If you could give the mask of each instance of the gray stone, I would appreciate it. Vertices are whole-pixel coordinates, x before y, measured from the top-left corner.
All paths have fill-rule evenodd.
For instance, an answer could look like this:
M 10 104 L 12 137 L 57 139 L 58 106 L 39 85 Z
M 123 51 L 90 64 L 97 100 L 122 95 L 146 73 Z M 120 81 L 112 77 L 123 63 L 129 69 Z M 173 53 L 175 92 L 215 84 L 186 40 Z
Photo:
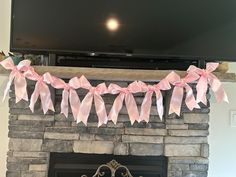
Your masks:
M 21 175 L 20 171 L 7 171 L 6 173 L 6 177 L 20 177 L 20 173 Z
M 45 152 L 13 152 L 13 156 L 15 157 L 19 157 L 32 158 L 32 157 L 37 158 L 45 157 L 49 157 L 49 153 Z
M 209 135 L 209 131 L 205 130 L 168 130 L 168 134 L 172 136 L 202 136 L 204 137 Z
M 156 129 L 140 128 L 125 128 L 125 134 L 136 135 L 156 135 L 163 136 L 167 134 L 167 130 L 165 129 Z
M 55 123 L 55 127 L 71 127 L 71 122 L 68 121 L 64 122 L 60 122 L 56 121 Z
M 110 141 L 75 141 L 74 143 L 73 150 L 74 152 L 85 153 L 104 154 L 112 154 L 114 149 L 114 143 Z
M 164 141 L 165 143 L 180 144 L 196 144 L 207 143 L 207 137 L 178 137 L 166 136 L 168 137 L 164 137 Z
M 22 177 L 46 177 L 47 173 L 46 175 L 46 172 L 37 172 L 31 171 L 33 172 L 22 172 Z
M 168 125 L 169 124 L 180 125 L 184 124 L 184 120 L 181 118 L 175 118 L 173 119 L 166 119 L 166 124 Z
M 95 135 L 94 134 L 90 134 L 82 133 L 84 134 L 80 134 L 80 140 L 95 140 Z
M 88 133 L 95 134 L 110 135 L 124 134 L 124 129 L 122 128 L 98 128 L 88 127 L 88 129 L 87 127 Z
M 208 164 L 209 162 L 210 161 L 206 158 L 200 157 L 169 157 L 168 159 L 169 163 L 180 163 L 187 164 L 185 163 L 190 164 Z
M 102 141 L 120 141 L 121 137 L 120 135 L 96 135 L 95 138 L 95 140 Z
M 45 132 L 50 132 L 65 133 L 78 133 L 78 128 L 76 127 L 46 127 L 45 130 Z
M 163 143 L 163 136 L 143 136 L 127 135 L 122 135 L 122 142 L 131 143 L 148 143 L 159 144 Z
M 9 149 L 15 151 L 41 151 L 42 144 L 42 140 L 38 139 L 17 139 L 11 138 L 9 142 Z
M 44 139 L 49 139 L 64 140 L 78 140 L 79 138 L 79 134 L 77 133 L 61 133 L 49 132 L 45 132 L 44 137 Z
M 166 129 L 166 125 L 163 123 L 156 123 L 150 122 L 146 124 L 146 128 L 156 129 L 160 128 L 158 129 Z
M 208 123 L 209 121 L 209 115 L 207 114 L 203 114 L 189 113 L 185 113 L 183 114 L 184 122 L 185 123 Z
M 7 165 L 7 169 L 10 171 L 24 171 L 28 170 L 29 166 L 30 165 L 22 163 L 16 162 L 8 162 Z
M 208 165 L 204 164 L 190 164 L 190 170 L 195 171 L 203 171 L 203 172 L 208 170 Z
M 58 140 L 44 140 L 43 147 L 42 145 L 42 150 L 45 152 L 73 152 L 73 143 L 72 141 Z
M 207 157 L 205 158 L 209 157 L 209 144 L 202 144 L 201 147 L 201 156 L 203 157 Z
M 208 176 L 207 172 L 203 172 L 193 171 L 184 171 L 183 173 L 183 177 L 207 177 Z
M 36 127 L 50 127 L 54 124 L 53 123 L 52 121 L 40 121 L 24 120 L 10 120 L 9 123 L 9 125 L 16 125 L 21 126 Z
M 18 115 L 14 115 L 10 114 L 9 116 L 9 120 L 17 120 L 18 119 Z
M 37 127 L 25 126 L 11 125 L 8 126 L 9 131 L 19 131 L 34 132 L 44 132 L 45 127 L 43 126 L 37 126 L 39 127 L 35 126 Z
M 8 136 L 10 138 L 18 138 L 33 139 L 43 139 L 44 133 L 42 132 L 38 132 L 22 131 L 9 131 Z
M 170 144 L 166 144 L 165 147 L 165 155 L 169 157 L 172 156 L 200 156 L 200 145 L 182 145 Z
M 129 153 L 129 145 L 126 143 L 115 143 L 114 150 L 113 154 L 116 155 L 128 155 Z
M 190 170 L 189 164 L 169 164 L 169 169 L 172 171 L 186 171 Z
M 152 156 L 155 155 L 163 155 L 164 151 L 163 153 L 163 145 L 159 144 L 147 144 L 137 143 L 133 143 L 131 144 L 130 145 L 130 154 L 133 155 L 148 156 L 148 155 Z
M 188 124 L 190 130 L 208 130 L 209 128 L 209 124 L 205 123 L 207 124 Z
M 175 130 L 188 129 L 188 124 L 182 124 L 178 125 L 177 123 L 177 125 L 173 124 L 170 124 L 165 126 L 167 127 L 165 128 Z
M 184 177 L 182 175 L 182 171 L 168 171 L 168 177 Z
M 20 114 L 22 115 L 18 115 L 18 120 L 26 120 L 41 121 L 54 121 L 54 116 L 52 115 L 34 115 L 36 114 L 30 115 L 26 115 Z
M 47 168 L 47 164 L 30 164 L 29 167 L 29 171 L 41 171 L 46 172 L 48 167 Z
M 28 158 L 24 157 L 8 157 L 7 160 L 8 163 L 18 163 L 33 164 L 46 164 L 47 162 L 47 158 L 42 157 L 38 158 L 26 157 Z

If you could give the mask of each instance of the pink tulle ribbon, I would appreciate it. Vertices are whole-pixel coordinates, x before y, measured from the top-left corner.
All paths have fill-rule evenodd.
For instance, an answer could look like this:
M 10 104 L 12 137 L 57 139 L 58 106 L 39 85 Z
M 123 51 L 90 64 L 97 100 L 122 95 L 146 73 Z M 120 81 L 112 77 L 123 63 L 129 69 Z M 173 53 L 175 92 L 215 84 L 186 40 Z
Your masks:
M 195 81 L 200 77 L 195 73 L 189 73 L 185 78 L 181 79 L 179 75 L 174 72 L 171 72 L 167 77 L 167 79 L 174 87 L 170 103 L 169 110 L 169 114 L 176 113 L 179 117 L 180 115 L 181 107 L 184 93 L 184 89 L 185 89 L 186 95 L 185 102 L 189 110 L 193 110 L 195 108 L 200 108 L 196 101 L 195 97 L 194 97 L 192 88 L 187 84 Z
M 92 106 L 93 99 L 94 100 L 96 112 L 98 117 L 98 126 L 100 126 L 103 124 L 107 124 L 108 120 L 107 114 L 104 101 L 102 97 L 100 96 L 107 93 L 107 88 L 104 82 L 98 85 L 95 87 L 91 86 L 91 85 L 87 79 L 83 76 L 81 76 L 80 79 L 80 84 L 81 88 L 83 88 L 89 90 L 89 91 L 84 98 L 81 103 L 79 109 L 77 117 L 77 123 L 81 122 L 82 121 L 86 126 L 87 124 L 88 117 Z
M 8 83 L 4 92 L 3 100 L 5 100 L 6 96 L 8 93 L 10 89 L 10 87 L 14 79 L 14 84 L 16 100 L 16 103 L 23 99 L 23 100 L 28 101 L 27 87 L 27 83 L 24 74 L 23 76 L 23 72 L 28 70 L 30 67 L 30 63 L 32 63 L 28 60 L 24 60 L 20 62 L 17 66 L 15 66 L 13 61 L 12 58 L 9 57 L 1 62 L 0 63 L 4 68 L 8 70 L 12 70 L 10 74 Z
M 217 102 L 221 102 L 223 101 L 228 102 L 228 98 L 227 95 L 224 90 L 220 81 L 212 72 L 217 69 L 217 68 L 219 65 L 219 63 L 207 63 L 206 65 L 206 69 L 201 69 L 191 65 L 187 71 L 189 73 L 195 73 L 199 75 L 200 77 L 196 87 L 197 91 L 197 101 L 198 103 L 201 102 L 206 105 L 207 105 L 206 93 L 208 88 L 208 84 L 209 84 L 216 98 Z
M 35 87 L 34 91 L 31 96 L 30 103 L 29 108 L 30 106 L 31 111 L 34 112 L 34 106 L 39 96 L 40 96 L 41 102 L 41 104 L 43 109 L 44 115 L 49 110 L 55 111 L 54 108 L 51 98 L 51 94 L 47 84 L 44 78 L 45 77 L 45 73 L 43 76 L 38 75 L 34 70 L 32 67 L 31 69 L 30 69 L 24 73 L 25 77 L 31 80 L 36 81 L 37 81 Z
M 61 108 L 61 113 L 65 115 L 66 119 L 68 117 L 69 107 L 69 102 L 70 104 L 70 105 L 74 119 L 76 119 L 78 114 L 78 112 L 80 105 L 80 100 L 78 95 L 76 91 L 76 89 L 80 88 L 80 80 L 76 77 L 70 79 L 69 83 L 67 83 L 63 80 L 59 78 L 53 76 L 49 73 L 45 73 L 45 80 L 46 82 L 51 84 L 52 86 L 53 87 L 57 89 L 63 89 L 62 95 Z
M 133 93 L 137 93 L 141 91 L 143 91 L 142 90 L 139 83 L 136 81 L 132 83 L 126 88 L 123 88 L 115 84 L 110 84 L 108 88 L 108 92 L 112 94 L 119 94 L 116 98 L 115 100 L 108 116 L 108 119 L 113 121 L 115 125 L 117 122 L 118 116 L 121 109 L 123 105 L 123 101 L 125 100 L 125 104 L 127 109 L 127 111 L 132 125 L 136 120 L 139 122 L 141 121 L 139 115 L 139 113 L 136 102 L 134 98 Z
M 141 120 L 145 120 L 143 121 L 149 122 L 150 112 L 152 104 L 152 97 L 154 92 L 156 96 L 156 101 L 157 111 L 161 120 L 162 120 L 164 110 L 163 105 L 163 97 L 161 91 L 162 90 L 167 90 L 171 89 L 171 87 L 167 79 L 162 79 L 158 84 L 154 85 L 148 85 L 143 82 L 139 81 L 139 83 L 143 91 L 146 92 L 144 99 L 141 106 L 140 119 Z

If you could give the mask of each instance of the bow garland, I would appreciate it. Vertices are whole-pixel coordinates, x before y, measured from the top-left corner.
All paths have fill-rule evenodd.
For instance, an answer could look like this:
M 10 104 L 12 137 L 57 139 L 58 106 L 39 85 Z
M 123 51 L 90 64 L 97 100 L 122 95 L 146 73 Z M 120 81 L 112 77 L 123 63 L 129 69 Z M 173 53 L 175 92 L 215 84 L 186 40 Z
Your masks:
M 27 86 L 26 78 L 30 80 L 36 81 L 35 89 L 32 95 L 31 95 L 29 108 L 34 112 L 34 106 L 39 97 L 40 97 L 44 115 L 48 110 L 55 111 L 51 98 L 50 90 L 48 86 L 49 84 L 56 89 L 63 89 L 61 105 L 61 113 L 68 117 L 69 107 L 69 103 L 73 116 L 77 123 L 82 122 L 86 125 L 88 120 L 93 101 L 98 118 L 98 126 L 105 124 L 110 120 L 116 124 L 120 110 L 122 109 L 123 103 L 125 101 L 126 108 L 132 125 L 135 121 L 139 122 L 143 121 L 148 122 L 149 120 L 153 94 L 155 93 L 157 110 L 157 111 L 161 120 L 162 119 L 164 110 L 163 105 L 163 100 L 162 91 L 171 89 L 171 84 L 174 87 L 170 103 L 169 114 L 174 113 L 180 116 L 180 111 L 184 94 L 186 92 L 185 102 L 189 110 L 193 110 L 195 108 L 200 108 L 198 104 L 199 103 L 207 104 L 206 94 L 209 84 L 218 102 L 224 101 L 228 103 L 228 98 L 224 90 L 220 81 L 212 72 L 218 67 L 219 63 L 207 63 L 206 69 L 201 69 L 191 65 L 187 71 L 187 75 L 183 78 L 174 72 L 172 72 L 165 78 L 161 80 L 158 84 L 148 85 L 141 81 L 135 81 L 124 88 L 112 83 L 107 88 L 104 82 L 94 87 L 90 83 L 83 75 L 80 78 L 74 77 L 67 83 L 61 79 L 51 75 L 50 73 L 46 73 L 41 76 L 30 66 L 30 60 L 22 60 L 16 67 L 10 57 L 0 62 L 0 63 L 4 68 L 11 71 L 7 85 L 5 90 L 3 100 L 5 98 L 10 89 L 11 84 L 14 81 L 16 99 L 16 103 L 23 99 L 24 100 L 28 101 Z M 106 110 L 105 103 L 101 95 L 108 94 L 118 94 L 108 115 Z M 140 114 L 133 94 L 141 92 L 145 94 L 140 110 Z M 88 90 L 88 92 L 81 103 L 76 90 L 80 88 Z M 197 82 L 197 95 L 195 99 L 192 89 L 188 83 Z

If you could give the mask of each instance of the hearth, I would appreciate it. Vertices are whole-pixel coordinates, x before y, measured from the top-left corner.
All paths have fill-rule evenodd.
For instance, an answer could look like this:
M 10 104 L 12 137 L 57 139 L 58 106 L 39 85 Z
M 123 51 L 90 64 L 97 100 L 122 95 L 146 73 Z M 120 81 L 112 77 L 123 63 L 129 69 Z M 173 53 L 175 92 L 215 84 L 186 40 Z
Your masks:
M 91 177 L 95 175 L 100 173 L 104 177 L 113 177 L 115 174 L 115 177 L 124 177 L 126 173 L 127 177 L 131 177 L 131 175 L 134 177 L 167 177 L 167 158 L 163 156 L 131 156 L 129 155 L 125 156 L 97 154 L 92 154 L 70 153 L 51 153 L 50 155 L 49 170 L 48 177 Z

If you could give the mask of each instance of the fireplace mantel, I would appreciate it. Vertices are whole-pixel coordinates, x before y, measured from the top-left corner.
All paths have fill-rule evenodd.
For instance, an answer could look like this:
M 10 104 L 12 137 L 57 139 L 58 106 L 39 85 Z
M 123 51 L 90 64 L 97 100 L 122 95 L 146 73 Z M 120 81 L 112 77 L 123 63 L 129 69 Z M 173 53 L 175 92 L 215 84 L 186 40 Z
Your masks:
M 53 75 L 61 78 L 68 79 L 77 76 L 85 75 L 88 79 L 94 80 L 115 81 L 132 81 L 136 80 L 147 81 L 158 81 L 162 79 L 166 76 L 172 71 L 170 70 L 153 70 L 119 69 L 96 68 L 72 67 L 52 66 L 51 66 L 33 66 L 37 73 L 39 74 L 43 74 L 47 72 L 49 72 Z M 214 72 L 215 75 L 223 82 L 236 82 L 236 74 L 234 73 L 228 73 Z M 0 74 L 3 75 L 8 75 L 9 71 L 5 70 L 1 65 L 0 68 Z M 186 72 L 187 71 L 177 71 L 175 72 L 181 76 L 181 77 L 185 76 Z

